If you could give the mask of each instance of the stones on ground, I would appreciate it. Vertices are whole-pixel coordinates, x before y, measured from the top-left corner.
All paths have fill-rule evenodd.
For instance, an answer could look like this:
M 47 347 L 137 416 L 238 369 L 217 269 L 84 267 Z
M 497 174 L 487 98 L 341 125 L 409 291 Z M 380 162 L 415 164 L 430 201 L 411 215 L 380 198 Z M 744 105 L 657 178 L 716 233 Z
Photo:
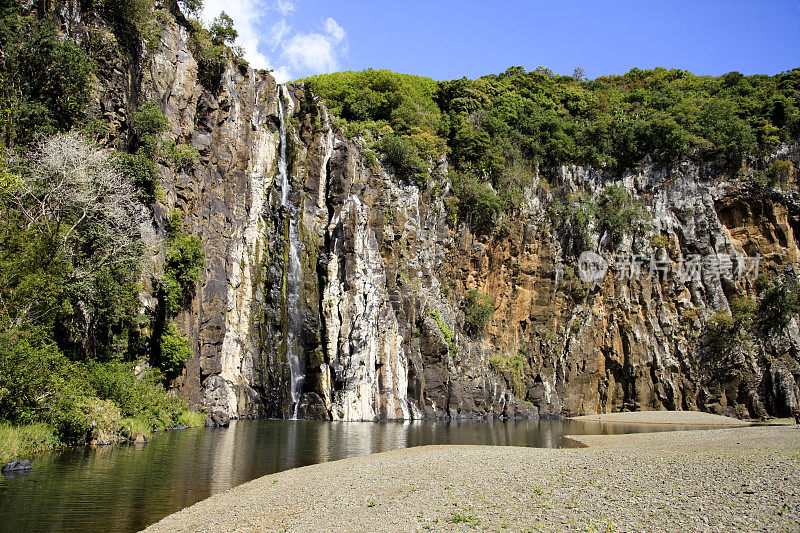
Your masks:
M 30 471 L 31 467 L 31 464 L 30 460 L 13 460 L 3 465 L 0 471 L 4 474 L 18 473 Z

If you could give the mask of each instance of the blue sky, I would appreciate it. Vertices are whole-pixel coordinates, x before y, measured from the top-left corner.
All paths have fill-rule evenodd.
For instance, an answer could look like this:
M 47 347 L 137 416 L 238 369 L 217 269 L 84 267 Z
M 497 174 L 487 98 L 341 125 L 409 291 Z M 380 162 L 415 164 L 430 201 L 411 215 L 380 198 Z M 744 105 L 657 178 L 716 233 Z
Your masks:
M 445 80 L 503 72 L 508 66 L 521 65 L 530 70 L 542 64 L 557 73 L 569 74 L 580 65 L 589 77 L 623 73 L 634 67 L 646 68 L 658 66 L 683 68 L 698 74 L 717 75 L 736 70 L 746 74 L 774 74 L 800 65 L 800 0 L 677 0 L 483 1 L 457 0 L 342 2 L 326 0 L 205 0 L 204 19 L 209 20 L 223 9 L 234 18 L 246 56 L 256 68 L 273 68 L 280 82 L 324 72 L 383 68 Z

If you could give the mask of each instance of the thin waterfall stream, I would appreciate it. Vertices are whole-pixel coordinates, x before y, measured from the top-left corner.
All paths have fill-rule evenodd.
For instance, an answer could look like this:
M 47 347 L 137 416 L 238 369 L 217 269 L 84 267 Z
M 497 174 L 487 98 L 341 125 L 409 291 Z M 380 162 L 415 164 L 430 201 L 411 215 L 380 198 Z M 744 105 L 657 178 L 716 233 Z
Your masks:
M 299 241 L 297 212 L 291 200 L 291 187 L 288 173 L 287 154 L 287 136 L 285 111 L 283 103 L 284 86 L 278 86 L 279 131 L 280 139 L 278 169 L 281 182 L 281 204 L 288 220 L 288 238 L 289 250 L 285 276 L 286 290 L 286 357 L 290 371 L 290 392 L 292 403 L 290 408 L 292 420 L 297 418 L 304 377 L 300 357 L 300 337 L 302 325 L 300 313 L 301 266 L 298 249 Z

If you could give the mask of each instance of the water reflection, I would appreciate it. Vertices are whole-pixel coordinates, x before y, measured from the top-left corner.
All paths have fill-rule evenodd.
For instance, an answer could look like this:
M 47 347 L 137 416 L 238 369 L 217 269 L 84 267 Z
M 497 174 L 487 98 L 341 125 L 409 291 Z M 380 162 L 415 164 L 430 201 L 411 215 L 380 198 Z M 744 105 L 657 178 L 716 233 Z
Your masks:
M 123 446 L 91 449 L 65 450 L 44 455 L 35 460 L 30 474 L 13 478 L 0 477 L 0 531 L 137 531 L 171 513 L 207 497 L 263 475 L 296 467 L 395 449 L 432 444 L 459 444 L 549 447 L 571 445 L 562 435 L 645 432 L 684 427 L 567 421 L 503 421 L 405 422 L 365 423 L 263 420 L 234 422 L 229 429 L 196 429 L 160 434 L 144 447 Z

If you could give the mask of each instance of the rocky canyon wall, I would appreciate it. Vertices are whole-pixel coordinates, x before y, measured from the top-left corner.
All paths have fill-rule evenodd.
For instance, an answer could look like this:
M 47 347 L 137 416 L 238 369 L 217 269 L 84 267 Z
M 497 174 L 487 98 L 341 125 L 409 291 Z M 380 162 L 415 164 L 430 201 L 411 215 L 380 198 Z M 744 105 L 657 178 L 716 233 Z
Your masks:
M 109 121 L 121 144 L 126 140 L 128 112 L 146 100 L 162 107 L 170 124 L 164 138 L 193 147 L 200 157 L 176 170 L 161 166 L 164 195 L 155 208 L 154 227 L 163 238 L 165 217 L 175 208 L 183 213 L 189 231 L 202 239 L 207 268 L 190 307 L 176 321 L 192 342 L 194 354 L 173 387 L 217 422 L 230 418 L 269 417 L 347 420 L 558 415 L 637 409 L 697 409 L 740 416 L 784 415 L 798 406 L 800 332 L 796 316 L 785 328 L 714 357 L 699 342 L 707 320 L 716 310 L 727 310 L 733 298 L 754 295 L 754 278 L 730 274 L 683 280 L 677 275 L 619 277 L 611 267 L 602 279 L 581 289 L 573 277 L 578 257 L 545 209 L 550 187 L 595 196 L 611 184 L 621 185 L 638 199 L 652 218 L 652 232 L 611 245 L 594 232 L 591 245 L 613 267 L 630 254 L 658 258 L 675 270 L 683 257 L 761 257 L 761 268 L 797 276 L 800 208 L 797 193 L 765 192 L 733 179 L 725 171 L 684 163 L 662 170 L 647 166 L 613 178 L 586 168 L 566 167 L 541 171 L 527 192 L 523 210 L 490 235 L 475 235 L 466 224 L 449 225 L 444 199 L 449 193 L 446 177 L 438 186 L 418 187 L 372 161 L 358 141 L 337 135 L 324 105 L 300 83 L 279 87 L 269 73 L 239 67 L 225 70 L 215 91 L 202 86 L 185 28 L 166 23 L 157 47 L 129 63 L 110 57 L 100 70 L 95 114 Z M 465 296 L 471 288 L 487 295 L 496 310 L 485 331 L 467 333 Z M 438 174 L 446 176 L 446 161 L 438 161 Z

